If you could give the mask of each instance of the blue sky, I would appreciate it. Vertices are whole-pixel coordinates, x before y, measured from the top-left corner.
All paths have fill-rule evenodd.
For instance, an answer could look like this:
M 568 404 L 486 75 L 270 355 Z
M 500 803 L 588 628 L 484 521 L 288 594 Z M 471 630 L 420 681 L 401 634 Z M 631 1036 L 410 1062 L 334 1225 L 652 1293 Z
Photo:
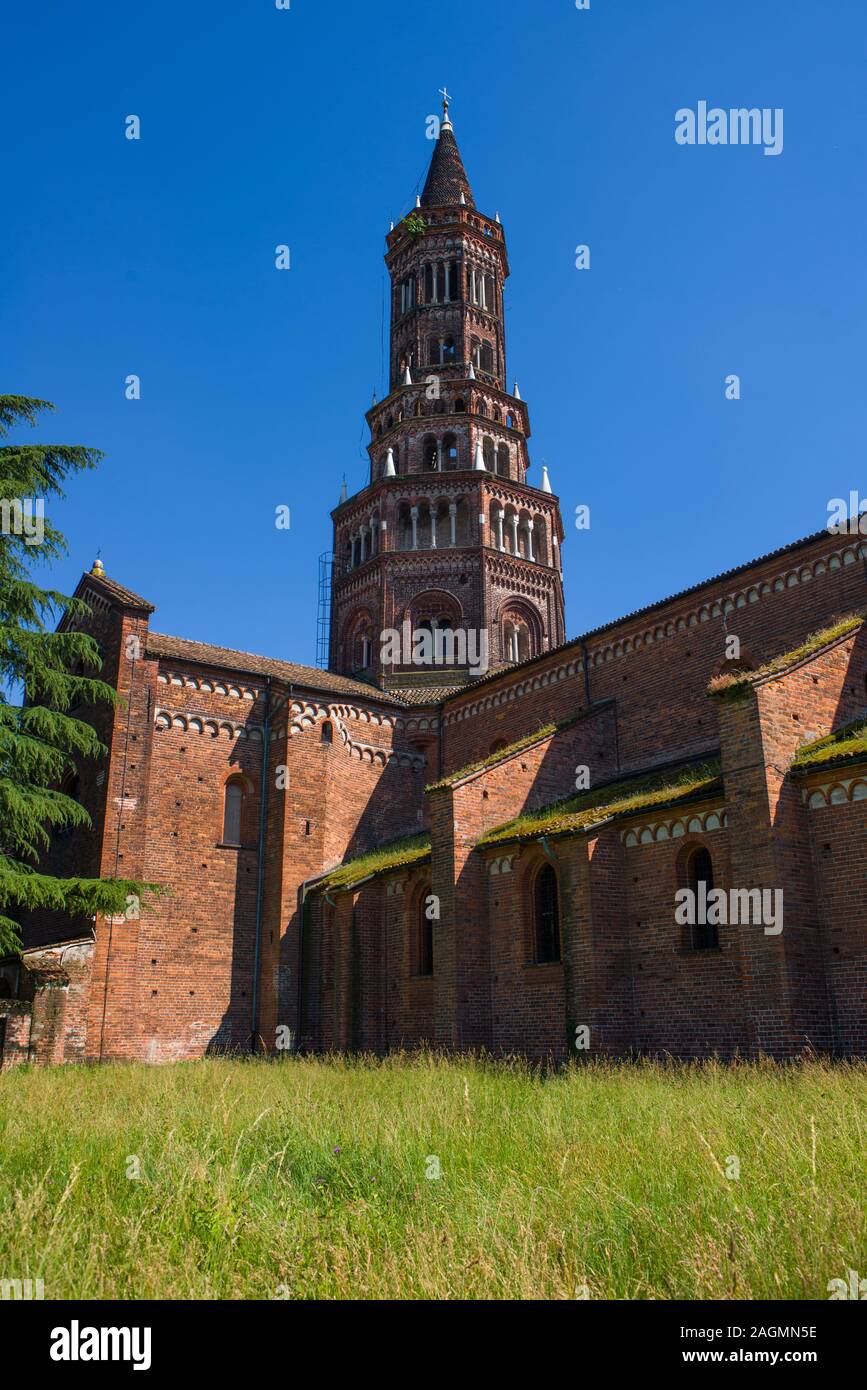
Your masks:
M 864 268 L 867 9 L 862 0 L 619 0 L 592 0 L 589 12 L 566 0 L 425 6 L 387 0 L 293 0 L 288 13 L 269 0 L 67 4 L 46 0 L 4 16 L 5 75 L 0 94 L 0 142 L 7 176 L 0 234 L 0 377 L 4 391 L 47 397 L 59 407 L 41 437 L 102 447 L 108 457 L 52 514 L 70 539 L 70 556 L 50 577 L 70 589 L 100 547 L 108 574 L 152 600 L 157 630 L 311 663 L 315 660 L 317 556 L 331 544 L 329 515 L 345 472 L 351 492 L 366 480 L 364 411 L 384 382 L 385 230 L 412 207 L 431 153 L 424 126 L 447 83 L 455 129 L 480 209 L 502 215 L 513 272 L 507 288 L 509 371 L 531 408 L 533 472 L 546 462 L 564 511 L 567 624 L 571 636 L 822 527 L 830 497 L 867 492 Z M 784 108 L 784 150 L 778 158 L 751 147 L 679 147 L 674 138 L 676 109 L 713 105 Z M 274 270 L 276 244 L 291 246 L 292 270 Z M 576 244 L 590 244 L 591 270 L 575 270 Z M 141 376 L 142 400 L 124 399 L 129 373 Z M 141 141 L 124 138 L 126 115 L 141 117 Z M 741 400 L 725 400 L 725 377 L 741 376 Z M 591 530 L 575 531 L 577 505 L 591 506 Z M 274 528 L 276 506 L 291 507 L 291 530 Z

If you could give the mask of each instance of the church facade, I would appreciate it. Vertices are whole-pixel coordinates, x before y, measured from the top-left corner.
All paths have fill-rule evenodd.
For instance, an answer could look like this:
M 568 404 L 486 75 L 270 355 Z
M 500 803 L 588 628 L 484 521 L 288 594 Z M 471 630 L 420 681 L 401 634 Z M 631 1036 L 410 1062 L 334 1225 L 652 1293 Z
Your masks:
M 46 865 L 54 872 L 113 875 L 161 884 L 168 894 L 115 918 L 71 924 L 42 916 L 25 922 L 22 955 L 0 962 L 1 1063 L 132 1059 L 160 1062 L 235 1050 L 386 1051 L 423 1045 L 562 1060 L 570 1056 L 863 1054 L 867 1049 L 867 630 L 867 519 L 811 536 L 568 641 L 562 590 L 563 520 L 546 470 L 533 471 L 528 407 L 507 375 L 503 288 L 509 269 L 503 225 L 477 208 L 446 108 L 417 210 L 387 234 L 392 300 L 389 394 L 370 408 L 370 480 L 332 512 L 334 558 L 327 671 L 160 634 L 151 603 L 96 566 L 79 583 L 119 706 L 91 714 L 109 751 L 101 763 L 84 763 L 65 788 L 90 810 L 94 830 L 56 838 Z

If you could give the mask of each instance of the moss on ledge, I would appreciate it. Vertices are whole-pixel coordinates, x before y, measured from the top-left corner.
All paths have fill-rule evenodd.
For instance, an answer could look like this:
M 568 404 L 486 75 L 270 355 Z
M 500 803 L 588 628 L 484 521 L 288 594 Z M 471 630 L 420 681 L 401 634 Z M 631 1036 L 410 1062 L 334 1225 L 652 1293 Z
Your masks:
M 867 719 L 861 717 L 832 734 L 803 745 L 798 751 L 792 765 L 793 771 L 807 771 L 826 764 L 867 758 Z
M 314 893 L 333 889 L 344 891 L 372 875 L 386 872 L 393 869 L 415 865 L 430 857 L 431 849 L 431 839 L 429 834 L 424 833 L 400 839 L 381 846 L 374 850 L 338 866 L 332 870 L 314 886 Z
M 483 760 L 467 765 L 437 782 L 426 786 L 426 792 L 434 792 L 448 788 L 465 778 L 482 771 L 546 738 L 579 722 L 588 714 L 595 710 L 581 710 L 578 714 L 566 719 L 541 726 L 536 730 L 511 744 L 491 754 Z
M 627 816 L 649 807 L 676 803 L 703 794 L 716 792 L 722 789 L 719 761 L 696 763 L 675 774 L 670 771 L 626 780 L 558 802 L 534 812 L 525 814 L 487 832 L 478 842 L 477 847 L 482 848 L 507 841 L 536 839 L 542 836 L 576 833 L 610 818 Z
M 865 621 L 865 613 L 848 615 L 828 627 L 811 634 L 801 646 L 780 655 L 756 669 L 725 672 L 711 679 L 707 694 L 724 698 L 736 698 L 743 695 L 759 680 L 782 672 L 804 660 L 828 644 L 857 630 Z

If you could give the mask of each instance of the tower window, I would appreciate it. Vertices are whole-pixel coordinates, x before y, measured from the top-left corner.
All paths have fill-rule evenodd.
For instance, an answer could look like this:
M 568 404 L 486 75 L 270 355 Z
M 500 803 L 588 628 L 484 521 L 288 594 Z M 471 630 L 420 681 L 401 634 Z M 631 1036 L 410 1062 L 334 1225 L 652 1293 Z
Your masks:
M 534 961 L 539 964 L 557 962 L 561 957 L 560 944 L 559 901 L 557 877 L 552 865 L 546 863 L 536 876 L 533 894 L 534 922 Z
M 330 721 L 326 721 L 322 724 L 321 731 L 321 741 L 323 744 L 330 745 L 333 741 L 333 726 Z

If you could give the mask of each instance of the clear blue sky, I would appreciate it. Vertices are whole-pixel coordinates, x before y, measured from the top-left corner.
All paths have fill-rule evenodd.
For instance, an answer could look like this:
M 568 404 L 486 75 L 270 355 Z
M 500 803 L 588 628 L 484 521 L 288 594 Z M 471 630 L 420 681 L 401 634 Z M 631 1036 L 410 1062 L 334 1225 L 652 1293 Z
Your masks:
M 586 13 L 567 0 L 425 5 L 399 0 L 294 0 L 286 13 L 269 0 L 150 0 L 147 5 L 41 3 L 6 7 L 0 125 L 5 182 L 0 234 L 0 380 L 4 391 L 48 397 L 59 406 L 41 435 L 101 447 L 108 457 L 52 514 L 70 538 L 70 557 L 50 577 L 70 588 L 101 546 L 108 574 L 154 601 L 158 630 L 306 662 L 314 662 L 318 554 L 330 546 L 329 514 L 345 471 L 352 492 L 366 479 L 364 409 L 383 386 L 384 232 L 411 207 L 431 153 L 424 122 L 447 83 L 455 128 L 480 209 L 502 215 L 513 269 L 507 292 L 509 367 L 532 411 L 534 472 L 546 461 L 564 510 L 568 634 L 576 634 L 822 527 L 829 497 L 867 491 L 864 274 L 867 6 L 860 0 L 594 0 Z M 698 104 L 784 108 L 784 153 L 773 159 L 756 148 L 683 148 L 674 142 L 674 111 Z M 292 271 L 274 270 L 276 244 L 290 244 Z M 591 505 L 590 532 L 571 525 L 577 504 Z M 574 269 L 576 244 L 591 245 L 591 271 Z M 141 375 L 142 400 L 124 399 L 127 374 Z M 742 400 L 725 400 L 724 378 L 741 375 Z M 124 138 L 126 115 L 141 117 L 141 141 Z M 275 530 L 274 508 L 291 507 L 291 530 Z

